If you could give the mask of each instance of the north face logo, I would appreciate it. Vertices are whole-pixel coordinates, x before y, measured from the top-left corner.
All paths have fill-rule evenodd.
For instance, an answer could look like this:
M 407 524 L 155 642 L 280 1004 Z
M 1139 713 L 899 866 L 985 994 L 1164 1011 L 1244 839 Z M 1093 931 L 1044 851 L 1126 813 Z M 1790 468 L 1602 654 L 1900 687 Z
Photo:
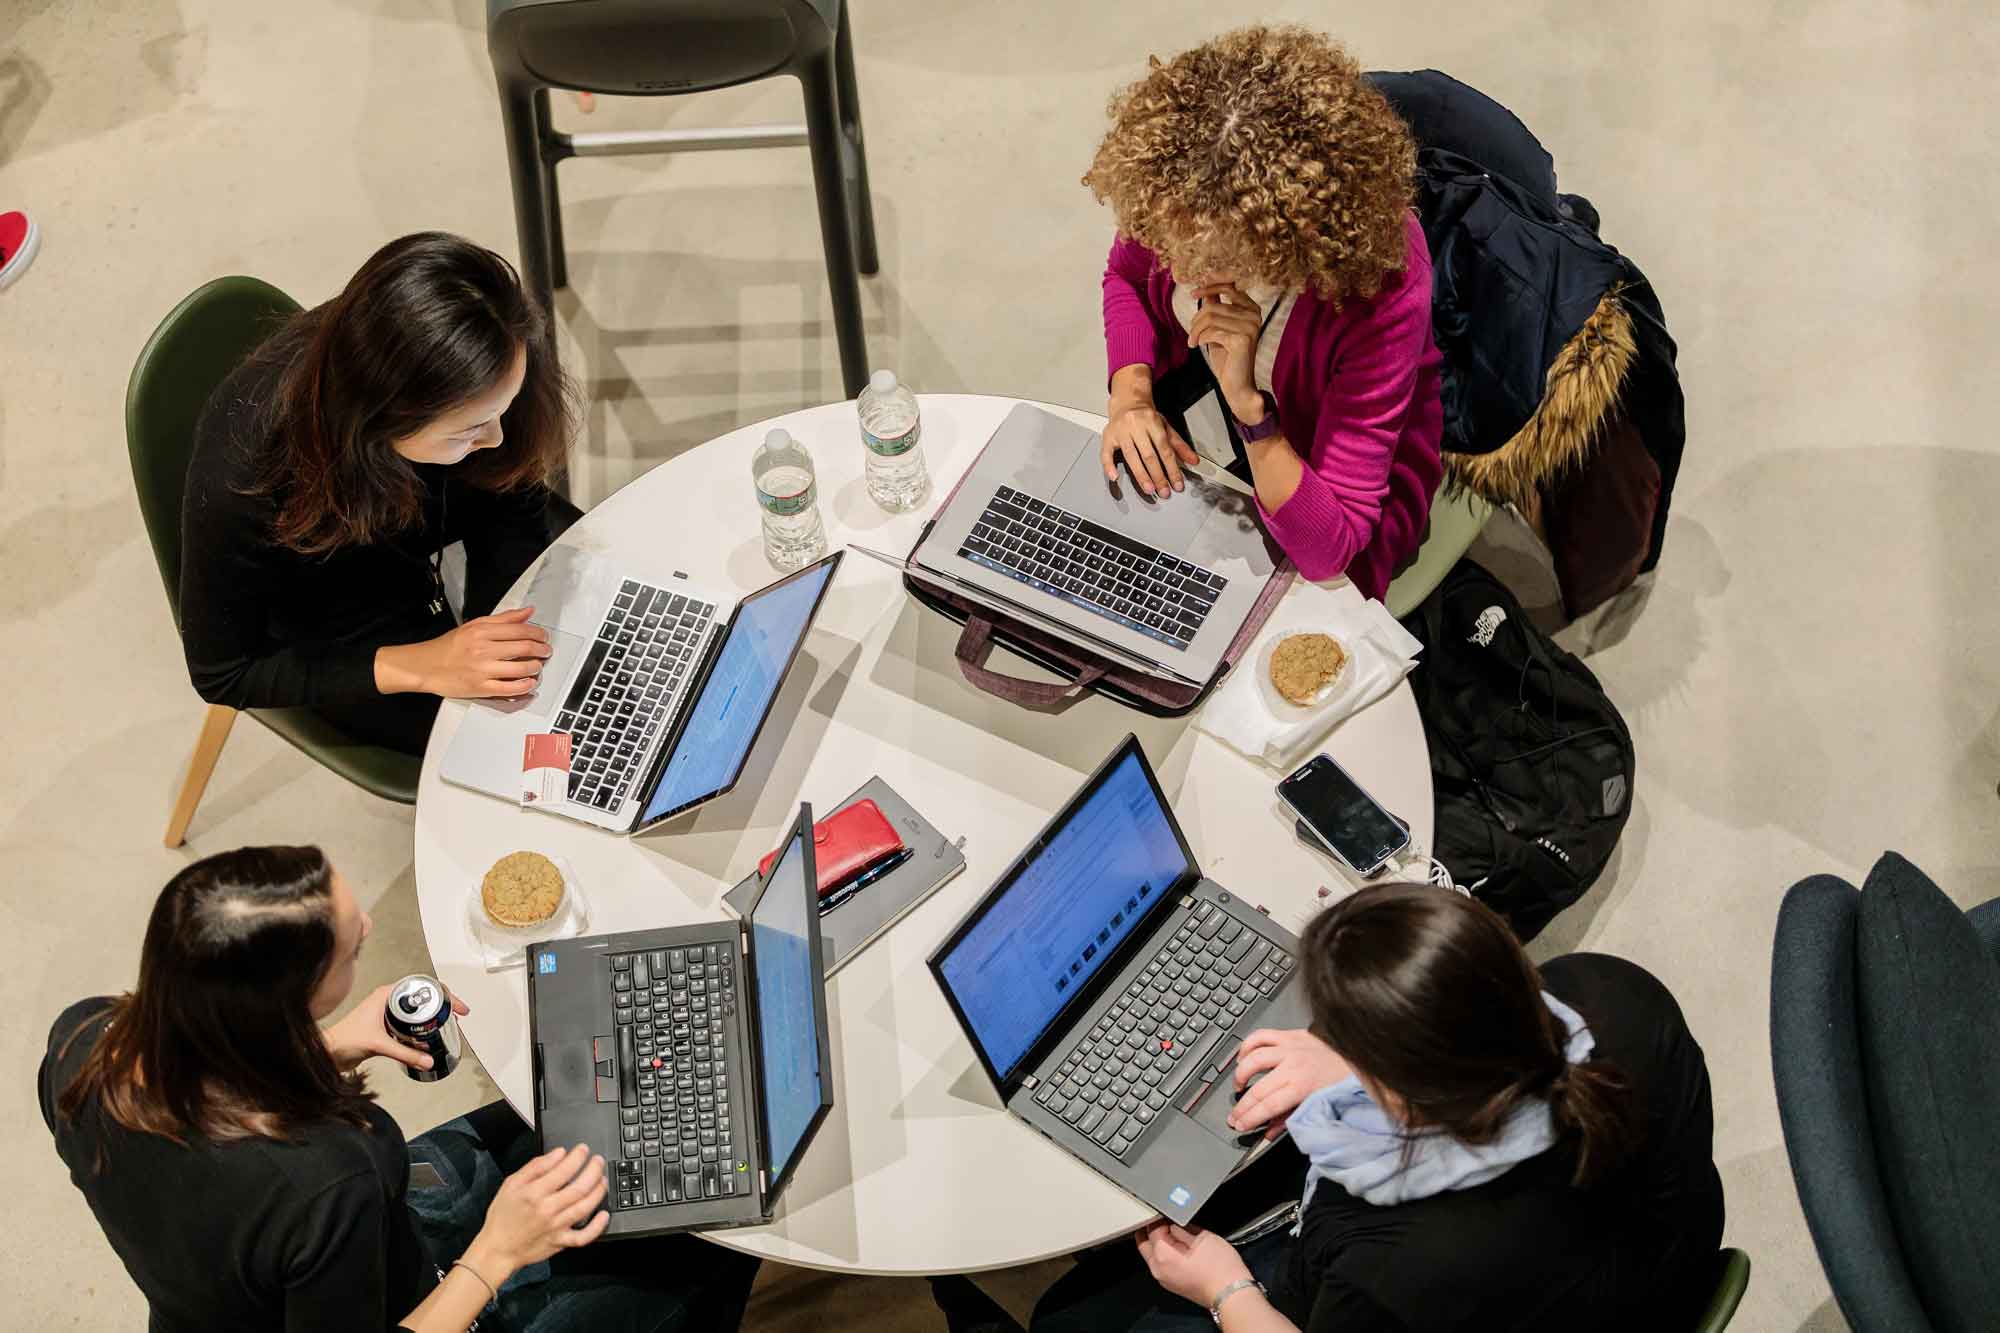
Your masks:
M 1485 609 L 1479 616 L 1469 641 L 1481 647 L 1489 646 L 1497 630 L 1507 617 L 1505 611 L 1496 605 Z

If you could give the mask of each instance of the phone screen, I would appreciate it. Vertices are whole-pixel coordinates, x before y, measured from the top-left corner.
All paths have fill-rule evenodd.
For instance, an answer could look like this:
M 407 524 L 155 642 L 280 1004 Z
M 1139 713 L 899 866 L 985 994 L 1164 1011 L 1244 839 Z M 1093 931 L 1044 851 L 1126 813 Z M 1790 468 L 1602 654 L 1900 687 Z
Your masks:
M 1320 754 L 1279 784 L 1279 794 L 1332 850 L 1359 873 L 1370 873 L 1408 842 L 1408 831 L 1328 757 Z

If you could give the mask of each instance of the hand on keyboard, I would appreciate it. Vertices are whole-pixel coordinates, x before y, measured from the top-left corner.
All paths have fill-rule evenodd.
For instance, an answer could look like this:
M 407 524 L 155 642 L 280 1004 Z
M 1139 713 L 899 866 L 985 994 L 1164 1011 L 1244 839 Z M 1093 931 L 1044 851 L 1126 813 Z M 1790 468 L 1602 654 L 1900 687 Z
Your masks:
M 527 622 L 534 609 L 530 606 L 473 619 L 436 638 L 413 644 L 388 646 L 377 650 L 374 670 L 377 687 L 383 693 L 429 693 L 448 698 L 517 697 L 533 691 L 544 660 L 552 654 L 546 629 Z
M 1311 1093 L 1345 1079 L 1352 1070 L 1344 1059 L 1308 1031 L 1259 1029 L 1246 1037 L 1235 1056 L 1234 1089 L 1239 1098 L 1227 1121 L 1232 1128 L 1246 1132 L 1265 1126 L 1267 1138 L 1274 1139 L 1284 1132 L 1284 1121 Z

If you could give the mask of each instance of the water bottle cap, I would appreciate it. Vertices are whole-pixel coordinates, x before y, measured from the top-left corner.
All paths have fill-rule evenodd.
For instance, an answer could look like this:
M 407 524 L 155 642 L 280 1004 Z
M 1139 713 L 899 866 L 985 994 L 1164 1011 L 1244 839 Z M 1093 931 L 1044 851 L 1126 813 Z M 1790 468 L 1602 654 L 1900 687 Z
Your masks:
M 887 393 L 894 390 L 898 385 L 897 375 L 891 370 L 885 368 L 874 372 L 869 382 L 870 390 L 877 393 Z
M 790 443 L 790 438 L 788 432 L 781 428 L 772 428 L 767 434 L 764 440 L 765 447 L 775 450 L 782 448 Z

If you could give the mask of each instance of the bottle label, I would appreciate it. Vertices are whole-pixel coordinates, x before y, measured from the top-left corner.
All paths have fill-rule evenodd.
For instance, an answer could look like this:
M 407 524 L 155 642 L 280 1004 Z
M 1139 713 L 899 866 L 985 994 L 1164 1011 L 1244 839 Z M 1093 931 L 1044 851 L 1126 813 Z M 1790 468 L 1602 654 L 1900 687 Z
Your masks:
M 904 434 L 886 438 L 878 437 L 863 428 L 862 433 L 865 446 L 873 455 L 883 458 L 896 457 L 908 452 L 920 443 L 921 423 L 920 418 Z
M 770 514 L 777 517 L 792 517 L 803 513 L 813 508 L 816 501 L 816 486 L 809 486 L 804 490 L 791 495 L 779 496 L 760 490 L 759 497 L 763 507 Z

